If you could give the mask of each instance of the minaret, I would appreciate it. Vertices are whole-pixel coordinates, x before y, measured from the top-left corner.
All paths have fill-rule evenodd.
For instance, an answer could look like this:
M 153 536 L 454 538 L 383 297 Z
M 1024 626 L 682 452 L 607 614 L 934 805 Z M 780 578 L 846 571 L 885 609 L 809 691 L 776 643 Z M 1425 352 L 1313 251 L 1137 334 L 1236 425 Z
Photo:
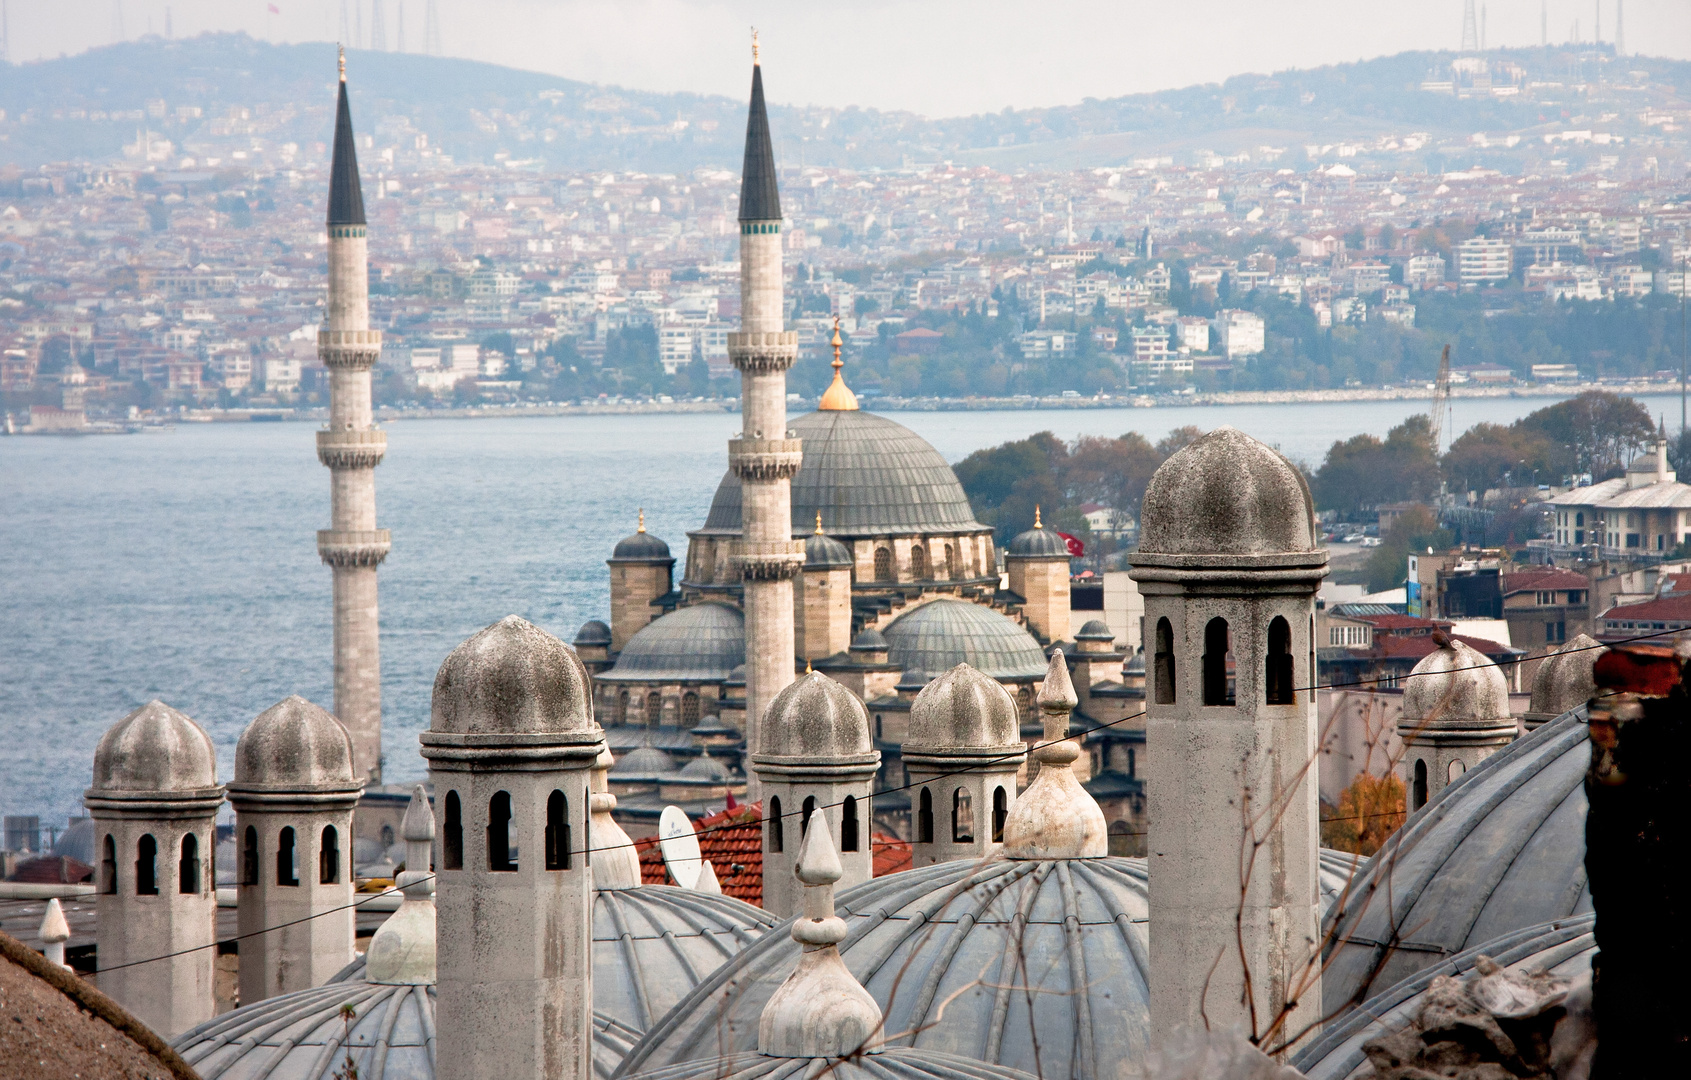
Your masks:
M 792 535 L 791 480 L 801 464 L 801 441 L 788 432 L 786 418 L 786 374 L 797 356 L 797 333 L 784 330 L 780 203 L 755 34 L 754 61 L 739 212 L 741 255 L 741 331 L 727 335 L 730 359 L 742 374 L 742 432 L 728 444 L 730 468 L 742 484 L 741 538 L 733 555 L 743 583 L 747 664 L 746 685 L 746 732 L 748 745 L 757 748 L 763 716 L 771 701 L 796 676 L 792 580 L 801 572 L 804 554 Z
M 322 463 L 331 469 L 331 528 L 317 532 L 319 557 L 333 569 L 335 714 L 353 739 L 355 772 L 373 786 L 381 782 L 381 710 L 377 570 L 390 548 L 390 532 L 376 527 L 373 470 L 385 455 L 386 434 L 372 425 L 371 370 L 381 354 L 381 333 L 369 327 L 366 224 L 347 94 L 343 53 L 340 64 L 340 79 L 328 208 L 328 299 L 324 326 L 319 332 L 319 356 L 330 374 L 330 414 L 328 428 L 317 433 L 317 452 Z

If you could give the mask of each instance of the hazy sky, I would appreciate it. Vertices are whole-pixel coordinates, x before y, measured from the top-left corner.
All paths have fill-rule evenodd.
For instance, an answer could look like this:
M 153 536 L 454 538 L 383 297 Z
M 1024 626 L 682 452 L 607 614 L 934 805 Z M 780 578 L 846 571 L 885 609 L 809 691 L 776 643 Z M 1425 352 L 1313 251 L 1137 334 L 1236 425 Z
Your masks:
M 750 25 L 760 28 L 769 94 L 780 102 L 909 109 L 935 116 L 1064 103 L 1217 80 L 1239 73 L 1352 60 L 1413 49 L 1458 47 L 1464 0 L 1024 0 L 345 0 L 5 0 L 12 60 L 17 62 L 81 51 L 117 40 L 166 31 L 166 17 L 179 38 L 209 30 L 239 30 L 274 41 L 322 41 L 340 38 L 343 8 L 350 28 L 357 12 L 368 43 L 374 3 L 383 7 L 387 46 L 396 47 L 401 22 L 407 51 L 422 51 L 426 8 L 438 9 L 442 52 L 585 80 L 652 90 L 744 94 Z M 1552 43 L 1568 41 L 1577 21 L 1580 40 L 1590 40 L 1599 8 L 1603 40 L 1613 41 L 1617 0 L 1491 0 L 1483 3 L 1488 46 L 1538 44 L 1543 7 Z M 1626 0 L 1624 31 L 1627 51 L 1691 58 L 1691 1 Z

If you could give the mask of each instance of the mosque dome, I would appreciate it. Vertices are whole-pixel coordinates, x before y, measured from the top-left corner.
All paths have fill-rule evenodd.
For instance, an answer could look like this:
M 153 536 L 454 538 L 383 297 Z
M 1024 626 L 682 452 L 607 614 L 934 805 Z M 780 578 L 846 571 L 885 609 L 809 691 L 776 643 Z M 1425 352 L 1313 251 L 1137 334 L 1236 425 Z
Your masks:
M 1307 483 L 1298 468 L 1272 448 L 1231 427 L 1224 426 L 1207 433 L 1169 458 L 1157 469 L 1142 501 L 1139 551 L 1157 555 L 1306 553 L 1316 551 L 1312 501 Z
M 95 850 L 96 844 L 96 831 L 94 822 L 90 817 L 83 817 L 58 834 L 52 848 L 52 855 L 72 858 L 88 866 L 96 866 Z
M 1039 510 L 1036 506 L 1036 520 L 1033 528 L 1015 536 L 1006 549 L 1006 555 L 1031 558 L 1068 558 L 1070 553 L 1065 539 L 1057 533 L 1042 526 Z
M 215 750 L 207 733 L 192 719 L 155 698 L 123 718 L 104 733 L 94 753 L 92 789 L 98 791 L 176 792 L 199 791 L 218 787 Z
M 639 746 L 618 758 L 609 771 L 609 775 L 621 780 L 667 774 L 674 770 L 674 762 L 670 755 L 661 749 L 649 746 Z
M 822 410 L 792 420 L 792 432 L 803 441 L 803 463 L 792 480 L 791 501 L 793 536 L 813 533 L 817 513 L 827 534 L 836 537 L 989 532 L 989 528 L 976 521 L 960 482 L 943 457 L 920 436 L 888 418 L 859 410 Z M 741 484 L 730 471 L 718 487 L 702 533 L 737 536 L 741 529 Z
M 1028 1074 L 1016 1069 L 987 1065 L 974 1058 L 900 1046 L 871 1055 L 809 1059 L 768 1056 L 754 1050 L 734 1055 L 684 1062 L 639 1073 L 640 1080 L 746 1080 L 790 1080 L 797 1077 L 827 1077 L 831 1080 L 1035 1080 Z
M 740 611 L 723 603 L 707 602 L 680 608 L 652 621 L 629 638 L 612 669 L 597 676 L 602 681 L 666 682 L 726 680 L 745 659 L 744 616 Z
M 849 569 L 855 565 L 850 550 L 842 543 L 820 532 L 815 532 L 806 538 L 804 546 L 805 560 L 804 565 L 805 569 Z
M 870 626 L 858 633 L 853 639 L 850 645 L 850 649 L 860 651 L 885 651 L 890 647 L 884 634 Z
M 849 928 L 839 954 L 883 1011 L 891 1044 L 960 1055 L 988 1065 L 1080 1080 L 1138 1078 L 1151 1042 L 1147 993 L 1147 879 L 1143 861 L 1105 857 L 1056 861 L 966 860 L 936 864 L 877 878 L 839 894 L 836 909 Z M 801 946 L 785 934 L 772 932 L 704 980 L 650 1031 L 626 1061 L 621 1076 L 669 1075 L 664 1069 L 756 1049 L 763 1006 L 795 966 Z M 1024 992 L 1031 979 L 1040 991 Z
M 1408 729 L 1426 725 L 1444 727 L 1478 723 L 1489 725 L 1510 718 L 1507 684 L 1500 667 L 1461 640 L 1451 639 L 1418 662 L 1404 683 L 1400 729 Z
M 1090 640 L 1111 642 L 1115 640 L 1116 635 L 1104 621 L 1096 619 L 1087 621 L 1074 636 L 1076 641 Z
M 574 638 L 573 645 L 579 649 L 585 647 L 609 646 L 613 640 L 610 628 L 605 622 L 597 619 L 591 619 L 581 625 Z
M 436 733 L 467 734 L 553 734 L 589 732 L 593 725 L 588 674 L 573 650 L 547 632 L 513 614 L 481 630 L 454 649 L 440 666 L 433 688 L 431 729 Z
M 1342 909 L 1337 912 L 1323 984 L 1326 1011 L 1333 1014 L 1450 956 L 1522 928 L 1592 910 L 1584 865 L 1585 775 L 1591 757 L 1582 710 L 1570 712 L 1490 755 L 1432 798 L 1358 871 Z
M 678 770 L 677 777 L 691 780 L 722 783 L 729 780 L 729 771 L 726 765 L 718 759 L 705 755 L 696 758 Z
M 911 705 L 908 733 L 903 744 L 904 756 L 940 754 L 965 748 L 981 756 L 1002 756 L 1023 753 L 1025 746 L 1020 737 L 1020 714 L 1014 701 L 1001 684 L 967 665 L 961 663 L 929 682 Z
M 1523 720 L 1534 726 L 1585 704 L 1595 694 L 1594 666 L 1600 656 L 1607 650 L 1591 637 L 1582 633 L 1546 657 L 1539 665 L 1533 679 L 1529 710 Z
M 1418 1015 L 1433 979 L 1440 975 L 1464 975 L 1473 969 L 1479 956 L 1485 955 L 1504 967 L 1543 972 L 1572 981 L 1589 973 L 1596 946 L 1594 935 L 1595 915 L 1587 914 L 1518 929 L 1466 950 L 1425 969 L 1370 998 L 1362 1007 L 1323 1027 L 1317 1038 L 1297 1055 L 1291 1064 L 1310 1080 L 1346 1080 L 1355 1075 L 1367 1075 L 1371 1067 L 1362 1049 L 1364 1042 L 1401 1027 Z
M 1047 661 L 1042 649 L 1027 631 L 1002 614 L 982 605 L 951 599 L 937 599 L 902 614 L 883 629 L 889 648 L 889 663 L 906 669 L 918 668 L 924 671 L 947 671 L 963 662 L 992 678 L 1001 680 L 1038 679 L 1046 673 Z
M 816 671 L 801 676 L 777 694 L 770 704 L 761 728 L 761 745 L 754 749 L 758 758 L 830 760 L 874 755 L 874 749 L 867 712 L 861 700 L 841 684 Z
M 642 511 L 638 531 L 615 544 L 610 562 L 656 562 L 673 561 L 670 549 L 666 542 L 645 530 L 643 513 Z
M 352 745 L 346 729 L 332 714 L 298 695 L 292 695 L 260 714 L 241 734 L 235 751 L 234 787 L 279 788 L 323 787 L 355 787 L 358 782 L 354 773 Z

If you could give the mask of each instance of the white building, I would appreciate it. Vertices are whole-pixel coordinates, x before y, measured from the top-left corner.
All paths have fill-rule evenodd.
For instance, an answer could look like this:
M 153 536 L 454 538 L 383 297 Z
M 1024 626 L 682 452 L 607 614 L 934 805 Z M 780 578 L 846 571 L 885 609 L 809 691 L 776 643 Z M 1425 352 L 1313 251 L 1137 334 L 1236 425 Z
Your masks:
M 1213 322 L 1217 347 L 1229 358 L 1259 354 L 1265 349 L 1265 323 L 1261 317 L 1252 312 L 1236 309 L 1226 309 L 1217 313 Z
M 1185 316 L 1176 319 L 1174 325 L 1177 336 L 1177 347 L 1186 349 L 1196 353 L 1203 353 L 1208 351 L 1210 343 L 1210 324 L 1205 318 L 1193 316 Z
M 1445 280 L 1446 264 L 1442 256 L 1433 254 L 1412 256 L 1405 264 L 1404 283 L 1413 289 L 1425 289 L 1441 283 Z
M 1458 247 L 1458 276 L 1462 285 L 1474 285 L 1504 281 L 1510 277 L 1512 249 L 1508 242 L 1477 237 L 1461 243 Z

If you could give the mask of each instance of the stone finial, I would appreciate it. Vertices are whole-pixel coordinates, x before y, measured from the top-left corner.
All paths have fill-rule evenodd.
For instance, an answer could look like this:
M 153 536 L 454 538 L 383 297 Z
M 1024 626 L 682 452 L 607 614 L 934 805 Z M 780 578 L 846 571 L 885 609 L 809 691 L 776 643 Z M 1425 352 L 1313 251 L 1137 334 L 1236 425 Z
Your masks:
M 1013 699 L 1001 684 L 963 662 L 926 684 L 915 697 L 910 710 L 909 734 L 904 743 L 906 753 L 944 755 L 949 750 L 953 756 L 966 751 L 987 751 L 997 758 L 1021 754 L 1020 715 Z
M 639 887 L 642 883 L 638 854 L 631 839 L 611 813 L 617 805 L 617 797 L 609 792 L 608 774 L 615 761 L 608 747 L 603 746 L 590 772 L 590 831 L 593 849 L 591 860 L 594 889 L 626 889 Z
M 1080 749 L 1069 738 L 1069 716 L 1077 702 L 1062 650 L 1053 650 L 1046 677 L 1036 698 L 1044 718 L 1044 735 L 1040 746 L 1031 753 L 1041 766 L 1034 780 L 1011 807 L 1004 829 L 1004 856 L 1014 859 L 1035 860 L 1102 857 L 1107 854 L 1107 829 L 1102 810 L 1072 772 L 1072 764 L 1080 755 Z
M 431 732 L 439 734 L 472 735 L 521 735 L 582 733 L 593 728 L 589 678 L 577 655 L 563 642 L 521 617 L 510 615 L 480 631 L 454 649 L 440 667 L 433 687 Z
M 803 910 L 792 926 L 792 938 L 804 947 L 796 968 L 768 1001 L 760 1017 L 758 1047 L 762 1054 L 773 1057 L 832 1058 L 880 1051 L 882 1010 L 842 962 L 837 946 L 847 935 L 847 924 L 835 914 L 833 888 L 844 872 L 823 812 L 816 810 L 810 815 L 793 873 L 805 887 Z
M 1405 683 L 1400 726 L 1424 728 L 1480 722 L 1493 722 L 1510 717 L 1507 684 L 1500 668 L 1488 658 L 1459 639 L 1435 633 L 1439 647 L 1417 663 Z
M 433 900 L 434 874 L 430 868 L 434 821 L 423 786 L 415 785 L 400 831 L 407 847 L 406 870 L 399 874 L 396 883 L 403 896 L 400 907 L 377 931 L 367 950 L 366 978 L 371 983 L 391 985 L 432 985 L 436 980 L 436 910 Z
M 722 890 L 711 860 L 703 860 L 699 877 L 694 886 L 694 890 L 703 893 L 721 896 Z
M 839 683 L 819 673 L 812 672 L 798 678 L 779 693 L 771 703 L 761 728 L 760 745 L 754 749 L 760 757 L 822 761 L 859 758 L 875 753 L 867 712 L 861 700 Z
M 1547 655 L 1539 665 L 1532 684 L 1529 711 L 1522 717 L 1529 731 L 1585 703 L 1595 694 L 1594 667 L 1599 657 L 1607 650 L 1591 637 L 1582 633 Z
M 240 735 L 235 755 L 233 788 L 343 788 L 356 786 L 352 740 L 345 727 L 331 713 L 298 695 L 290 695 L 255 718 Z
M 204 791 L 218 787 L 215 749 L 208 735 L 194 720 L 155 698 L 128 714 L 104 733 L 95 751 L 92 790 L 182 793 Z
M 69 967 L 65 962 L 65 943 L 70 939 L 70 931 L 59 900 L 51 897 L 47 904 L 39 930 L 39 936 L 45 945 L 44 956 L 51 963 L 64 967 Z

